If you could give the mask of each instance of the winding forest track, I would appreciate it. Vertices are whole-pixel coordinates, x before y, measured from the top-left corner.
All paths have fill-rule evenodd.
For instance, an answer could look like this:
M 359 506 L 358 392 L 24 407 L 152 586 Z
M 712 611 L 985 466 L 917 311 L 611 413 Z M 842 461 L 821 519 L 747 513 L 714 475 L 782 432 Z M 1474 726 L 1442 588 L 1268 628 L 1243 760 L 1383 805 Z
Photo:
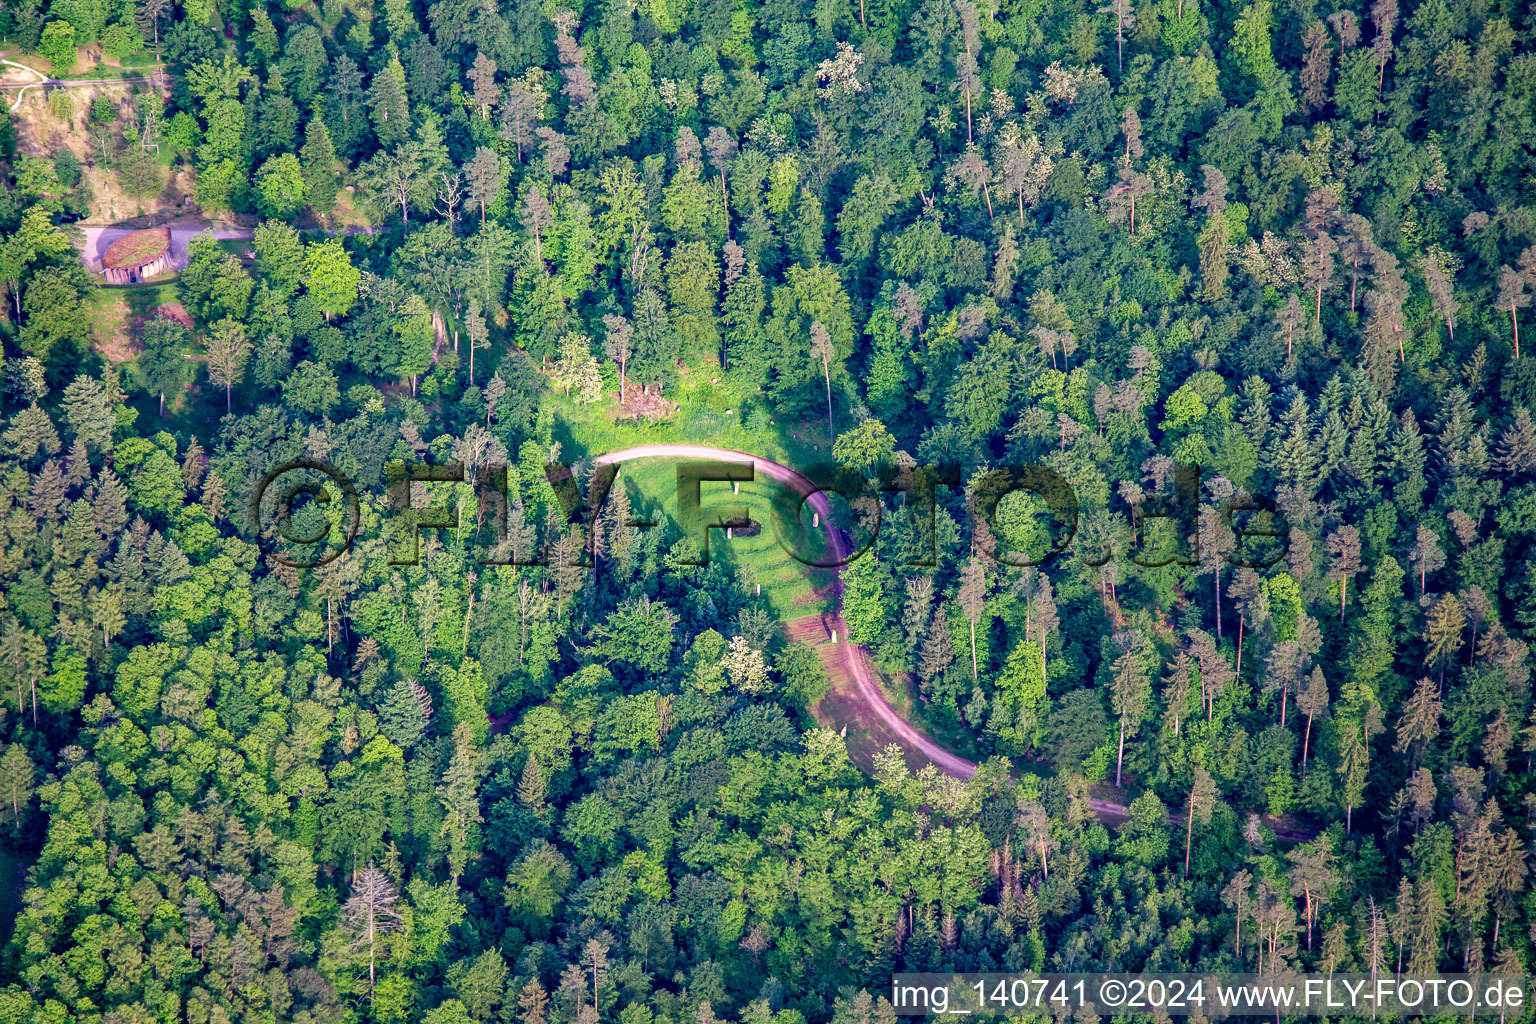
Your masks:
M 825 642 L 815 645 L 835 682 L 840 675 L 849 681 L 863 704 L 908 750 L 928 759 L 945 773 L 965 779 L 975 773 L 977 765 L 943 748 L 903 719 L 882 692 L 865 648 L 844 642 L 848 630 L 839 611 L 792 621 L 797 623 L 819 620 Z M 595 461 L 602 466 L 649 458 L 690 458 L 753 465 L 755 477 L 760 475 L 797 490 L 818 515 L 834 560 L 843 559 L 851 549 L 851 540 L 831 522 L 831 506 L 825 494 L 801 473 L 768 459 L 733 450 L 682 444 L 654 444 L 634 447 L 601 455 Z M 836 600 L 840 587 L 833 589 Z
M 835 687 L 850 688 L 881 733 L 894 737 L 909 753 L 926 759 L 948 775 L 963 779 L 976 774 L 976 764 L 942 747 L 903 718 L 882 691 L 866 648 L 846 642 L 847 627 L 841 615 L 840 581 L 833 588 L 835 611 L 789 620 L 783 624 L 791 639 L 807 641 L 817 650 Z M 835 560 L 842 560 L 851 550 L 851 539 L 832 523 L 830 503 L 826 495 L 801 473 L 768 459 L 734 450 L 684 444 L 648 444 L 599 455 L 594 461 L 599 465 L 615 465 L 643 459 L 660 458 L 697 459 L 751 465 L 755 474 L 794 488 L 816 512 Z M 1127 805 L 1096 797 L 1089 800 L 1090 809 L 1105 823 L 1116 823 L 1130 817 Z M 1305 842 L 1315 837 L 1316 833 L 1270 821 L 1277 838 L 1287 842 Z M 1169 823 L 1183 828 L 1184 816 L 1170 810 L 1167 815 Z

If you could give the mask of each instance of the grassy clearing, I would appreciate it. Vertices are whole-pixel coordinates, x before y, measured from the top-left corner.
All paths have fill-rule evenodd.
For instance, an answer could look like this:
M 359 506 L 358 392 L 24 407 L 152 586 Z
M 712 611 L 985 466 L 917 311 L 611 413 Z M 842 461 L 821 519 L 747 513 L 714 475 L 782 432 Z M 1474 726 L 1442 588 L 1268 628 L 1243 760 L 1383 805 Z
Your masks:
M 794 437 L 825 439 L 806 425 L 774 421 L 763 395 L 749 390 L 712 362 L 680 369 L 678 382 L 662 394 L 676 409 L 665 419 L 645 421 L 619 417 L 616 386 L 601 402 L 584 405 L 556 395 L 553 402 L 556 419 L 555 435 L 569 455 L 597 454 L 643 444 L 680 443 L 707 445 L 746 452 L 790 466 L 808 466 L 827 457 L 826 449 Z
M 604 401 L 583 405 L 560 397 L 556 399 L 556 438 L 584 454 L 595 454 L 643 444 L 662 443 L 704 444 L 749 452 L 780 461 L 779 456 L 785 455 L 781 437 L 765 416 L 745 406 L 739 388 L 727 377 L 720 377 L 714 384 L 703 369 L 685 373 L 679 386 L 663 396 L 678 407 L 668 418 L 653 422 L 620 417 L 616 391 L 607 394 Z
M 599 402 L 583 405 L 558 395 L 554 397 L 555 437 L 566 460 L 642 445 L 670 443 L 703 445 L 748 453 L 792 467 L 806 467 L 826 458 L 825 446 L 795 439 L 815 434 L 800 425 L 774 422 L 761 395 L 748 391 L 713 362 L 703 361 L 680 371 L 680 380 L 662 395 L 677 407 L 664 419 L 645 421 L 618 417 L 619 407 L 616 390 Z M 774 521 L 773 498 L 776 488 L 769 480 L 741 484 L 740 495 L 730 495 L 727 483 L 703 484 L 703 507 L 744 507 L 763 527 L 757 536 L 725 538 L 723 531 L 711 531 L 711 555 L 749 569 L 777 616 L 788 619 L 833 610 L 827 589 L 835 579 L 835 572 L 802 564 L 780 547 Z M 676 460 L 655 459 L 625 464 L 619 476 L 633 485 L 632 494 L 657 503 L 676 522 Z M 825 557 L 821 532 L 807 530 L 809 537 L 801 553 L 813 560 Z M 792 537 L 791 528 L 785 524 L 782 536 Z
M 130 326 L 134 321 L 149 319 L 160 306 L 177 301 L 174 275 L 168 275 L 166 280 L 131 285 L 98 287 L 89 294 L 86 303 L 90 318 L 93 346 L 105 359 L 117 364 L 125 364 L 137 353 L 131 337 Z
M 831 611 L 832 605 L 826 589 L 834 577 L 832 571 L 805 566 L 785 551 L 776 538 L 774 499 L 779 488 L 769 480 L 741 483 L 739 493 L 733 495 L 727 482 L 701 484 L 701 503 L 704 511 L 745 508 L 751 518 L 763 525 L 755 536 L 725 536 L 724 531 L 710 530 L 710 556 L 748 570 L 751 581 L 762 586 L 762 596 L 777 617 L 785 619 Z M 675 524 L 678 520 L 677 469 L 680 459 L 650 459 L 623 464 L 618 481 L 626 485 L 637 508 L 659 507 Z M 806 552 L 814 558 L 822 557 L 819 543 Z

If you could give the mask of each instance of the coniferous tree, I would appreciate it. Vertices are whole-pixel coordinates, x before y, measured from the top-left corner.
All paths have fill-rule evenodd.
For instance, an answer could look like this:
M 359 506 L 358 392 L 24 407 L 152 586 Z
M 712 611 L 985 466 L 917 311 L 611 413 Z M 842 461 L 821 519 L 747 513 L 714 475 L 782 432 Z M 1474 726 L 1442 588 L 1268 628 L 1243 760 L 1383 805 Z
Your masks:
M 409 750 L 419 742 L 431 721 L 433 710 L 430 695 L 427 690 L 414 680 L 399 677 L 393 685 L 383 702 L 378 707 L 379 724 L 386 737 L 402 749 Z
M 1133 650 L 1128 650 L 1115 660 L 1112 670 L 1112 703 L 1118 719 L 1118 734 L 1115 787 L 1120 788 L 1126 730 L 1130 728 L 1133 732 L 1140 723 L 1148 695 L 1146 668 L 1139 654 Z
M 1307 724 L 1305 729 L 1302 753 L 1302 771 L 1305 776 L 1310 746 L 1310 738 L 1314 720 L 1326 714 L 1329 704 L 1329 690 L 1320 667 L 1314 666 L 1306 682 L 1299 691 L 1297 697 L 1297 706 L 1299 711 L 1307 716 Z
M 398 58 L 392 58 L 373 78 L 368 90 L 368 104 L 375 134 L 384 149 L 391 150 L 405 143 L 411 136 L 411 118 L 406 89 L 406 73 Z
M 337 157 L 330 133 L 318 112 L 307 124 L 304 144 L 300 152 L 305 201 L 317 214 L 328 215 L 334 209 L 341 187 L 341 176 L 336 169 Z
M 349 933 L 355 946 L 366 946 L 368 953 L 370 994 L 375 991 L 377 952 L 381 937 L 402 927 L 402 917 L 397 909 L 398 893 L 386 875 L 370 862 L 353 881 L 353 894 L 342 907 L 341 920 L 344 927 Z
M 9 818 L 13 828 L 19 828 L 25 810 L 28 806 L 35 791 L 36 767 L 21 744 L 12 742 L 5 749 L 4 754 L 0 756 L 0 779 L 4 780 L 0 785 L 0 814 Z
M 478 796 L 481 757 L 474 747 L 469 726 L 461 722 L 454 730 L 454 753 L 437 792 L 445 812 L 441 832 L 448 845 L 448 866 L 455 886 L 467 866 L 468 860 L 477 850 L 482 818 Z
M 1211 819 L 1218 795 L 1218 791 L 1210 773 L 1198 764 L 1195 768 L 1186 808 L 1186 846 L 1183 870 L 1186 878 L 1188 874 L 1192 841 L 1193 827 L 1197 820 L 1202 824 L 1207 824 Z

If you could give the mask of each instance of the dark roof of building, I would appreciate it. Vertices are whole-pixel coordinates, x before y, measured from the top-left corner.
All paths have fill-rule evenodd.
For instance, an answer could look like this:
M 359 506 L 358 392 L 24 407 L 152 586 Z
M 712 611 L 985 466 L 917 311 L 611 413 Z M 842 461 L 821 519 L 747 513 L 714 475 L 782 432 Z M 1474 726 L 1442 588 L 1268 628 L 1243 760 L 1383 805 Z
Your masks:
M 170 246 L 170 232 L 167 226 L 131 232 L 113 241 L 103 255 L 102 266 L 108 269 L 137 269 L 147 265 L 166 252 Z

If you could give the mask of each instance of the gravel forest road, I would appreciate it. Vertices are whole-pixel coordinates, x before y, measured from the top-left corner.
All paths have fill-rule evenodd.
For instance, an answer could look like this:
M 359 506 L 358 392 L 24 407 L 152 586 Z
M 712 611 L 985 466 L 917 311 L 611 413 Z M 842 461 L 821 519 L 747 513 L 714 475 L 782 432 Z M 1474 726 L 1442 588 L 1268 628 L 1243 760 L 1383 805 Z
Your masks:
M 634 460 L 656 458 L 686 458 L 752 465 L 755 477 L 762 476 L 796 489 L 819 516 L 821 525 L 835 559 L 843 559 L 851 549 L 851 539 L 832 523 L 830 504 L 825 494 L 799 472 L 767 459 L 733 450 L 686 444 L 653 444 L 628 448 L 598 456 L 594 461 L 600 465 L 615 465 Z M 839 600 L 838 610 L 824 617 L 827 627 L 849 651 L 848 668 L 860 698 L 902 741 L 949 775 L 966 779 L 975 773 L 977 765 L 943 748 L 904 719 L 885 696 L 875 676 L 868 651 L 858 645 L 846 644 L 847 627 L 841 616 Z M 1127 805 L 1093 796 L 1088 802 L 1093 814 L 1111 824 L 1129 817 Z M 1270 822 L 1277 838 L 1287 842 L 1304 842 L 1316 837 L 1314 832 Z M 1167 815 L 1169 823 L 1183 828 L 1184 816 L 1170 810 Z
M 762 476 L 793 488 L 802 495 L 810 495 L 807 502 L 818 515 L 835 560 L 844 558 L 850 549 L 850 539 L 832 523 L 830 505 L 825 494 L 816 490 L 813 483 L 796 471 L 767 459 L 732 450 L 681 444 L 655 444 L 635 447 L 598 456 L 597 464 L 615 464 L 642 458 L 691 458 L 753 465 L 755 476 Z M 902 717 L 885 697 L 874 675 L 867 650 L 851 644 L 850 674 L 863 702 L 906 743 L 948 774 L 963 778 L 973 775 L 977 765 L 948 751 L 920 732 Z M 847 628 L 838 611 L 827 617 L 828 628 L 840 638 L 847 637 Z

